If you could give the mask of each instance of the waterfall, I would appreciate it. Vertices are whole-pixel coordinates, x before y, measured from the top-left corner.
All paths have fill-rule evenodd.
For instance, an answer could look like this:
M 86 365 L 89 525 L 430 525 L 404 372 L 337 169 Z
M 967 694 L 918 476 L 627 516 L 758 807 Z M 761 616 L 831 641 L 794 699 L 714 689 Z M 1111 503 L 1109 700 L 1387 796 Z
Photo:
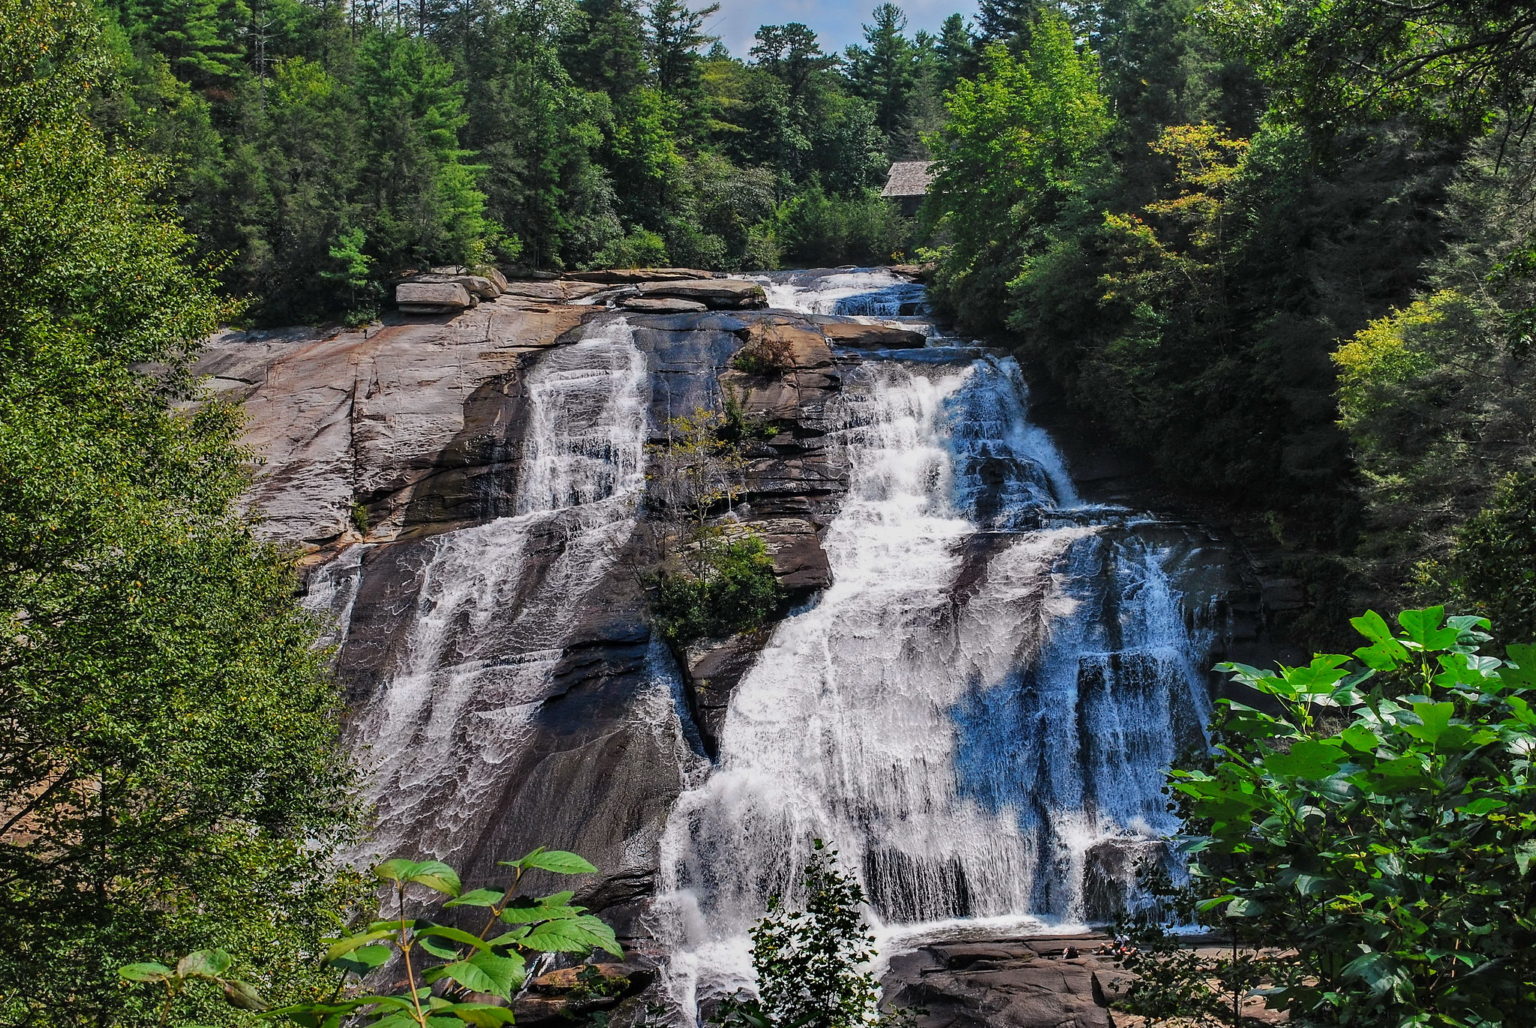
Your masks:
M 619 318 L 589 329 L 586 339 L 543 353 L 526 379 L 527 417 L 512 515 L 439 535 L 426 544 L 397 612 L 402 640 L 382 681 L 355 712 L 348 729 L 366 770 L 364 796 L 376 809 L 379 831 L 372 847 L 377 853 L 429 851 L 451 860 L 491 814 L 507 783 L 502 767 L 519 751 L 585 595 L 613 565 L 633 528 L 643 488 L 649 378 L 629 325 Z M 314 578 L 310 602 L 337 615 L 337 642 L 343 642 L 357 583 L 376 547 L 354 546 Z
M 764 287 L 769 307 L 815 314 L 890 318 L 923 314 L 928 309 L 925 287 L 883 270 L 867 270 L 835 274 L 813 272 L 757 277 Z
M 1083 505 L 1049 436 L 1029 421 L 1025 386 L 1014 361 L 978 351 L 947 351 L 926 362 L 908 350 L 873 356 L 847 373 L 835 439 L 851 467 L 851 488 L 824 538 L 835 581 L 815 602 L 782 622 L 732 696 L 713 773 L 679 798 L 663 835 L 656 930 L 669 954 L 668 989 L 682 1008 L 750 982 L 747 932 L 774 894 L 796 901 L 799 874 L 815 837 L 834 845 L 865 888 L 879 937 L 911 939 L 955 919 L 1000 919 L 1014 929 L 1076 923 L 1094 914 L 1095 895 L 1128 883 L 1106 881 L 1106 848 L 1142 846 L 1173 826 L 1160 788 L 1179 739 L 1198 739 L 1206 704 L 1192 641 L 1158 547 L 1140 538 L 1131 512 Z M 889 300 L 900 280 L 882 271 L 822 276 L 805 288 L 794 277 L 770 279 L 771 303 L 789 309 L 872 311 Z

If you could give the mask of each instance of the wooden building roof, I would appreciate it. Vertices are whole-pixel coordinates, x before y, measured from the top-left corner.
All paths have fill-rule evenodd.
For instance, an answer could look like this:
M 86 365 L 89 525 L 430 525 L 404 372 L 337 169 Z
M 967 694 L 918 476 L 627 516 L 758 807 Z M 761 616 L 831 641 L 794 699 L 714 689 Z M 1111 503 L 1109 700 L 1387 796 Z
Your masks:
M 903 161 L 893 163 L 888 174 L 888 180 L 882 192 L 883 197 L 918 197 L 926 195 L 932 179 L 932 161 Z

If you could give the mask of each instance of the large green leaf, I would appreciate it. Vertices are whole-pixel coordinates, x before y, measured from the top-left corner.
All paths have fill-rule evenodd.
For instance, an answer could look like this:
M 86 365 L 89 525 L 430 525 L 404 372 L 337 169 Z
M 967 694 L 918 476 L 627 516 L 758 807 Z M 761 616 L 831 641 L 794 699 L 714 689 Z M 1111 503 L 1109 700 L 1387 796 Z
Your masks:
M 361 977 L 386 963 L 394 952 L 393 947 L 377 945 L 364 945 L 348 953 L 330 959 L 330 964 Z
M 1461 633 L 1454 628 L 1445 626 L 1444 607 L 1439 606 L 1418 610 L 1405 610 L 1399 614 L 1398 621 L 1405 631 L 1407 639 L 1423 650 L 1432 651 L 1446 649 L 1455 645 Z
M 422 885 L 450 896 L 457 897 L 462 889 L 460 878 L 453 868 L 442 861 L 423 861 L 414 867 L 405 877 L 406 881 Z
M 1374 951 L 1365 953 L 1351 961 L 1342 970 L 1341 975 L 1346 978 L 1358 978 L 1367 984 L 1374 995 L 1383 996 L 1396 992 L 1403 982 L 1401 970 L 1396 961 L 1388 954 Z
M 1337 772 L 1345 757 L 1337 741 L 1333 740 L 1304 739 L 1293 744 L 1288 753 L 1267 755 L 1264 759 L 1264 767 L 1268 772 L 1289 777 L 1312 779 L 1324 778 Z
M 325 956 L 327 962 L 334 961 L 359 948 L 393 936 L 395 931 L 389 929 L 378 929 L 337 940 L 328 947 Z
M 478 907 L 493 907 L 500 903 L 505 894 L 502 890 L 481 888 L 470 891 L 446 902 L 444 906 L 450 908 L 463 906 Z
M 570 919 L 549 921 L 535 927 L 519 943 L 525 948 L 549 952 L 568 952 L 587 953 L 594 949 L 602 949 L 616 956 L 623 957 L 623 950 L 617 943 L 612 928 L 598 918 L 586 915 Z
M 513 1024 L 515 1019 L 511 1009 L 487 1004 L 458 1003 L 450 1006 L 444 1011 L 477 1028 L 496 1028 L 500 1026 Z
M 503 955 L 482 951 L 476 953 L 467 960 L 445 965 L 444 970 L 446 975 L 473 992 L 495 995 L 504 999 L 510 999 L 522 983 L 525 975 L 526 962 L 521 955 L 514 953 Z
M 555 919 L 576 917 L 586 909 L 578 906 L 571 906 L 568 902 L 574 894 L 570 892 L 563 892 L 536 899 L 519 897 L 508 904 L 500 914 L 501 920 L 509 924 L 523 924 Z
M 433 936 L 450 940 L 479 950 L 488 948 L 487 943 L 477 936 L 456 927 L 436 924 L 430 924 L 418 927 L 417 932 L 418 936 Z
M 419 866 L 417 862 L 402 858 L 394 858 L 381 863 L 374 868 L 374 875 L 383 881 L 402 881 Z
M 571 852 L 540 850 L 529 854 L 516 863 L 524 870 L 540 869 L 559 874 L 574 874 L 595 873 L 597 868 L 580 856 Z
M 265 1000 L 255 988 L 246 982 L 235 980 L 230 980 L 220 983 L 227 1003 L 236 1008 L 251 1011 L 261 1011 L 266 1009 L 268 1005 Z
M 1403 729 L 1410 735 L 1433 745 L 1445 734 L 1455 713 L 1455 705 L 1448 702 L 1416 702 L 1410 705 L 1414 713 L 1420 720 L 1420 724 L 1404 724 Z
M 165 965 L 153 962 L 145 962 L 126 965 L 119 969 L 119 975 L 125 979 L 136 982 L 164 981 L 173 975 L 172 969 Z

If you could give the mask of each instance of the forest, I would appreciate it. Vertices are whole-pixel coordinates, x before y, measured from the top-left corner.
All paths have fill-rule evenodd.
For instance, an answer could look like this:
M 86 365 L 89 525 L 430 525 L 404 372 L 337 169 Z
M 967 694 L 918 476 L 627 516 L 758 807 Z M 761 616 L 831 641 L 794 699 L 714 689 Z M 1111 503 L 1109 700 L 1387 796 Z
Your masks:
M 1226 859 L 1256 852 L 1245 832 L 1259 793 L 1294 815 L 1310 782 L 1370 763 L 1374 790 L 1400 797 L 1408 761 L 1453 784 L 1498 782 L 1475 799 L 1503 833 L 1440 867 L 1442 883 L 1473 868 L 1524 887 L 1532 827 L 1524 775 L 1491 759 L 1479 712 L 1498 705 L 1500 745 L 1530 735 L 1520 644 L 1536 638 L 1536 241 L 1536 10 L 1519 0 L 991 0 L 916 33 L 895 3 L 875 6 L 859 41 L 835 52 L 802 23 L 763 24 L 746 54 L 732 54 L 707 31 L 716 7 L 657 0 L 0 0 L 0 722 L 0 915 L 17 940 L 0 948 L 0 1024 L 248 1024 L 237 983 L 177 1014 L 130 989 L 117 970 L 135 960 L 211 951 L 240 953 L 268 991 L 323 999 L 333 981 L 307 958 L 355 919 L 369 888 L 328 862 L 365 830 L 339 733 L 344 700 L 316 642 L 323 628 L 298 605 L 294 554 L 259 540 L 237 499 L 250 480 L 238 409 L 206 397 L 191 371 L 200 341 L 223 326 L 368 325 L 388 312 L 392 283 L 432 265 L 496 266 L 513 275 L 614 267 L 686 267 L 727 272 L 912 262 L 923 266 L 936 307 L 962 330 L 1016 355 L 1027 376 L 1144 463 L 1173 495 L 1237 525 L 1305 594 L 1285 628 L 1310 647 L 1347 650 L 1351 613 L 1412 608 L 1398 630 L 1360 617 L 1366 664 L 1391 682 L 1354 738 L 1311 706 L 1365 703 L 1341 656 L 1271 677 L 1236 664 L 1226 669 L 1287 717 L 1239 713 L 1257 740 L 1221 768 L 1174 778 Z M 1445 990 L 1441 970 L 1407 968 L 1419 917 L 1455 964 L 1463 924 L 1425 911 L 1363 917 L 1397 932 L 1391 973 L 1329 953 L 1374 998 L 1336 1024 L 1493 1024 L 1486 1011 L 1530 999 L 1528 909 L 1500 943 L 1501 989 L 1462 988 L 1442 1019 L 1396 1020 L 1415 989 Z M 1212 859 L 1220 899 L 1284 931 L 1275 896 L 1306 893 L 1323 871 L 1283 865 L 1294 838 L 1275 832 L 1257 885 Z M 914 218 L 880 196 L 894 160 L 933 161 L 933 187 Z M 1466 803 L 1416 820 L 1423 853 L 1456 850 L 1438 835 Z M 438 871 L 413 865 L 389 880 L 437 888 Z M 1478 653 L 1488 630 L 1512 647 L 1503 661 Z M 1269 760 L 1287 767 L 1256 787 L 1242 776 Z M 139 979 L 181 988 L 170 964 Z M 194 975 L 221 982 L 224 966 L 193 964 Z

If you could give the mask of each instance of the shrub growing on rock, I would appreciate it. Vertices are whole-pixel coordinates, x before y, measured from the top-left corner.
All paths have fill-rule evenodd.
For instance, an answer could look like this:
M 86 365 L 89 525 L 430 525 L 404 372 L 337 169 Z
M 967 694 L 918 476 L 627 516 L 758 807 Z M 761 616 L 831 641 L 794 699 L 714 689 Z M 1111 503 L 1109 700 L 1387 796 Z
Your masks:
M 698 559 L 690 561 L 691 569 L 677 569 L 664 572 L 658 577 L 653 611 L 658 629 L 675 644 L 684 645 L 701 638 L 726 636 L 762 627 L 777 610 L 783 597 L 763 540 L 754 533 L 727 539 L 709 532 L 698 543 Z

